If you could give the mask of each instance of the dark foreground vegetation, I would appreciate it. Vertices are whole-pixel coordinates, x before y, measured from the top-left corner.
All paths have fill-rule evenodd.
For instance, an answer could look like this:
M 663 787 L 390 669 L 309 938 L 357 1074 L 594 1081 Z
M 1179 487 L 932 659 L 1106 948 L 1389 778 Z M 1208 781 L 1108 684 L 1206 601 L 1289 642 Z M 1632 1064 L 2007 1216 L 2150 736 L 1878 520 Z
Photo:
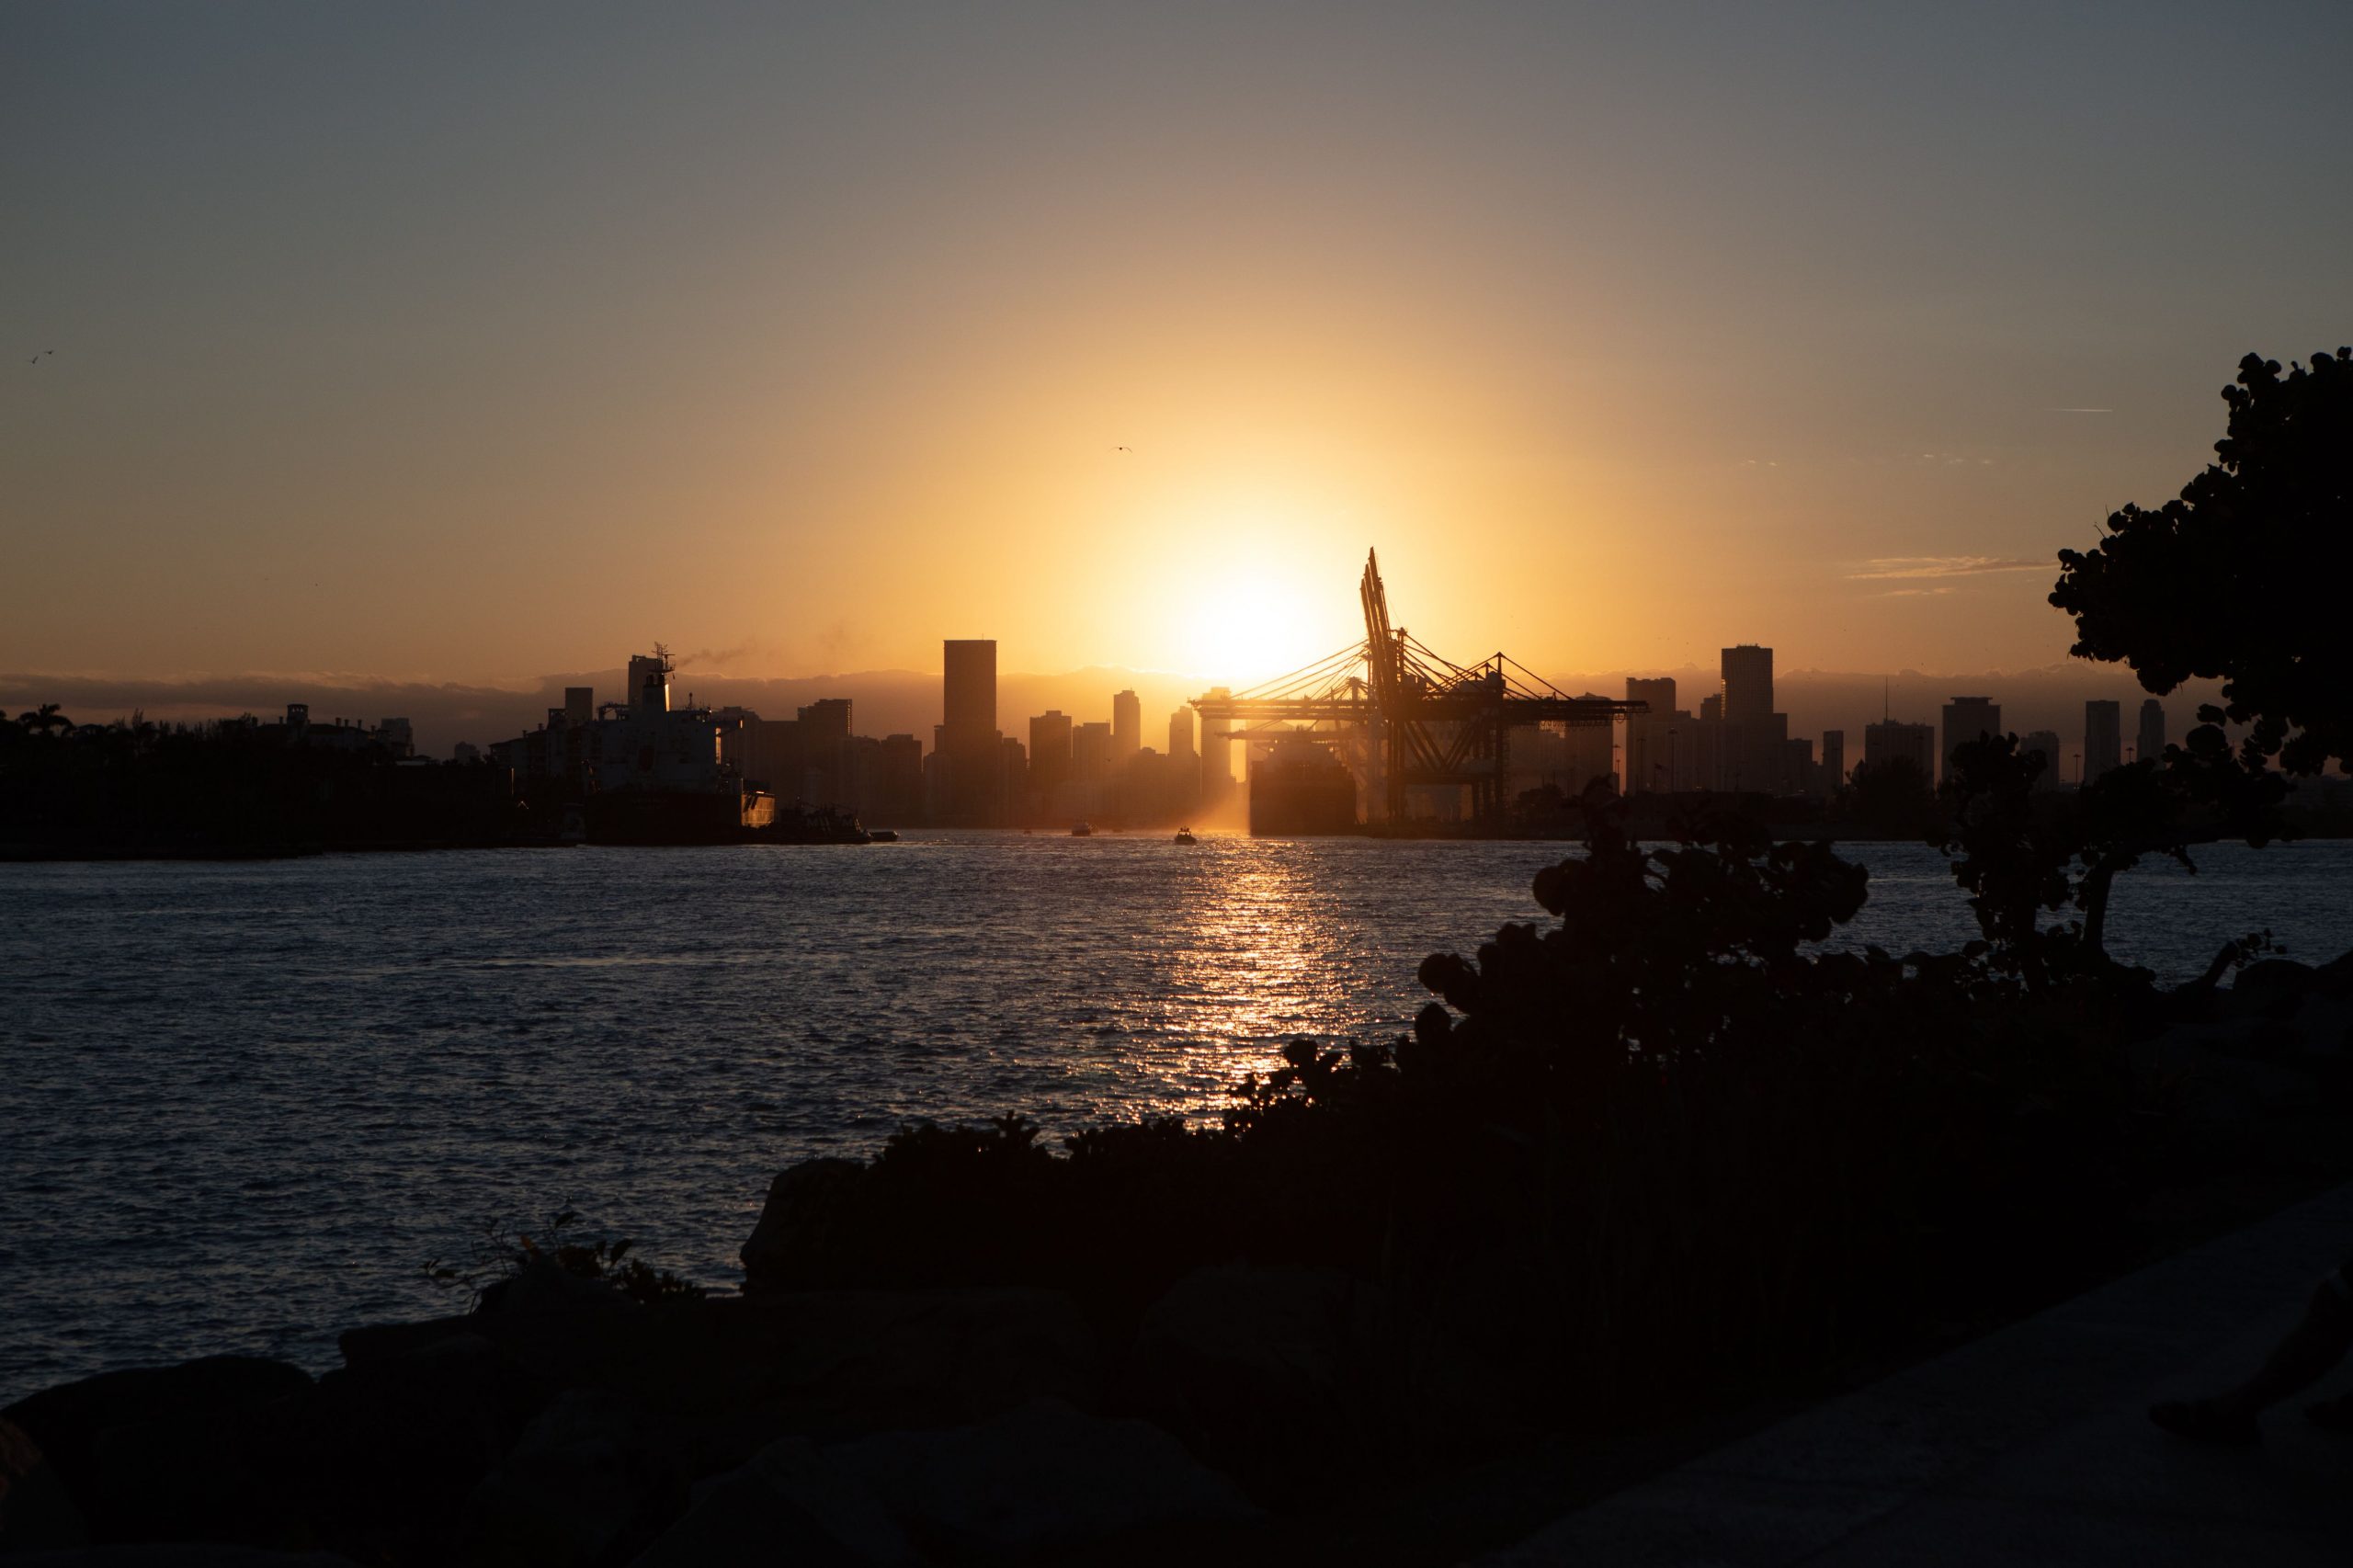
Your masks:
M 1582 850 L 1534 878 L 1543 918 L 1420 966 L 1433 1000 L 1401 1038 L 1338 1046 L 1301 1040 L 1216 1120 L 1097 1127 L 1050 1144 L 1018 1115 L 979 1129 L 906 1128 L 869 1161 L 813 1161 L 779 1174 L 744 1251 L 743 1292 L 706 1297 L 617 1244 L 544 1238 L 495 1257 L 471 1312 L 350 1333 L 333 1373 L 232 1358 L 110 1374 L 33 1395 L 0 1424 L 0 1543 L 200 1540 L 333 1551 L 359 1562 L 1459 1561 L 1540 1523 L 1500 1506 L 1450 1512 L 1436 1498 L 1543 1442 L 1613 1442 L 1921 1353 L 2353 1170 L 2353 954 L 2313 968 L 2229 933 L 2198 982 L 2167 990 L 2108 954 L 2109 894 L 2141 858 L 2276 833 L 2277 757 L 2302 770 L 2346 759 L 2345 692 L 2224 653 L 2146 665 L 2130 619 L 2088 608 L 2160 551 L 2123 513 L 2101 552 L 2062 557 L 2090 656 L 2127 658 L 2151 681 L 2222 675 L 2227 701 L 2177 748 L 2100 779 L 2059 812 L 2036 802 L 2034 759 L 2000 736 L 1963 748 L 1931 824 L 1981 935 L 1954 954 L 1823 951 L 1868 895 L 1864 870 L 1733 811 L 1688 816 L 1665 849 L 1636 844 L 1617 801 L 1581 801 Z M 2342 358 L 2286 380 L 2258 360 L 2243 367 L 2234 440 L 2289 423 L 2346 463 L 2353 369 Z M 2343 523 L 2345 490 L 2276 484 L 2252 515 L 2211 484 L 2164 526 L 2177 544 L 2211 520 L 2246 537 L 2299 504 L 2309 533 Z

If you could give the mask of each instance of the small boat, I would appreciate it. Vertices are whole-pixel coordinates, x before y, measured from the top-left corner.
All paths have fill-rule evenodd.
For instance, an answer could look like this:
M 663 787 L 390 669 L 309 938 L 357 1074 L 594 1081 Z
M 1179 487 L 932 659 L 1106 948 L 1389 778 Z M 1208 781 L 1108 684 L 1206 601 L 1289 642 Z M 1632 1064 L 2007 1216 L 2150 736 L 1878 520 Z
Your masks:
M 1175 835 L 1174 843 L 1182 846 L 1194 846 L 1199 842 L 1188 827 L 1181 827 Z
M 870 842 L 880 843 L 898 843 L 899 836 L 894 830 L 883 829 L 872 829 L 868 831 Z
M 1094 831 L 1088 823 L 1083 820 L 1074 824 L 1071 830 L 1071 836 L 1077 837 L 1086 837 L 1092 836 Z

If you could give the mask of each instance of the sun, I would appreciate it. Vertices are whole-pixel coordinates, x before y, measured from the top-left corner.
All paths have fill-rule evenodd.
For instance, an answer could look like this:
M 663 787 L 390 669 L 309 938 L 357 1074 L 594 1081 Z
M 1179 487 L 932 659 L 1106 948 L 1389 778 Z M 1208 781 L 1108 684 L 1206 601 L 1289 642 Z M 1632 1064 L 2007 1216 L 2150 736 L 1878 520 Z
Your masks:
M 1212 677 L 1239 689 L 1301 668 L 1336 650 L 1328 614 L 1318 614 L 1296 587 L 1270 576 L 1249 574 L 1202 578 L 1189 587 L 1194 599 L 1185 613 L 1180 653 L 1187 669 Z

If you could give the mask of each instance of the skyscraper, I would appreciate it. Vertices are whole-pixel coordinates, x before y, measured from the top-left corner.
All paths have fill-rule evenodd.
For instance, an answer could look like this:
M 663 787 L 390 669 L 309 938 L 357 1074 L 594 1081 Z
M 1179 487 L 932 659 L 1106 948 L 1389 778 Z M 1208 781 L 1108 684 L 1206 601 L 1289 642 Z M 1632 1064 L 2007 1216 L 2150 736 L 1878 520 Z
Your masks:
M 1005 765 L 996 722 L 996 642 L 993 640 L 946 640 L 943 643 L 943 722 L 937 728 L 930 763 L 932 811 L 937 821 L 954 824 L 981 825 L 1001 821 L 1006 804 Z
M 1934 782 L 1933 763 L 1938 732 L 1928 724 L 1889 721 L 1864 726 L 1864 765 L 1875 767 L 1901 756 L 1918 769 L 1924 785 Z
M 1141 747 L 1141 705 L 1139 696 L 1131 689 L 1117 692 L 1112 699 L 1112 745 L 1115 766 L 1137 755 Z
M 944 644 L 944 726 L 952 733 L 993 735 L 997 728 L 996 699 L 996 642 L 993 640 L 945 640 Z
M 2081 777 L 2086 783 L 2121 765 L 2121 723 L 2120 704 L 2118 700 L 2096 699 L 2086 700 Z
M 1191 758 L 1195 754 L 1195 714 L 1189 707 L 1176 710 L 1170 716 L 1168 726 L 1168 755 L 1172 757 Z
M 2063 753 L 2059 736 L 2053 731 L 2040 730 L 2027 733 L 2020 740 L 2019 756 L 2040 755 L 2044 765 L 2031 786 L 2036 792 L 2056 790 L 2063 777 Z
M 1821 747 L 1821 769 L 1825 792 L 1835 792 L 1846 782 L 1845 761 L 1845 735 L 1843 730 L 1829 730 L 1823 733 Z
M 1953 754 L 1960 746 L 1983 737 L 2001 734 L 2001 707 L 1987 697 L 1954 697 L 1942 709 L 1942 741 L 1940 757 L 1940 776 L 1949 777 Z
M 1070 717 L 1056 709 L 1029 720 L 1029 791 L 1044 806 L 1050 805 L 1055 789 L 1073 775 L 1073 722 Z
M 2137 759 L 2154 761 L 2161 760 L 2166 744 L 2165 718 L 2164 708 L 2158 699 L 2153 697 L 2143 700 L 2139 712 L 2136 745 Z
M 1683 786 L 1674 776 L 1677 762 L 1688 763 L 1688 757 L 1677 757 L 1674 741 L 1678 718 L 1688 726 L 1689 718 L 1677 710 L 1677 682 L 1671 677 L 1647 679 L 1630 676 L 1626 682 L 1626 699 L 1646 703 L 1648 711 L 1629 716 L 1626 721 L 1623 789 L 1627 793 L 1670 792 Z
M 1774 710 L 1773 649 L 1745 643 L 1721 650 L 1721 716 L 1727 723 L 1763 723 L 1768 721 Z

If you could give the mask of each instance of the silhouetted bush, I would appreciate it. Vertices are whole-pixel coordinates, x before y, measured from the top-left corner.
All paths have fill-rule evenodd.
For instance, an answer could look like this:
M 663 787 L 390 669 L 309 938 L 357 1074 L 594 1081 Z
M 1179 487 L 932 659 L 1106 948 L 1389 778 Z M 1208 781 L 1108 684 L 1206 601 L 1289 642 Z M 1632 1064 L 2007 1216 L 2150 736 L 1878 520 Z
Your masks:
M 1040 1284 L 1073 1290 L 1112 1312 L 1135 1310 L 1192 1267 L 1232 1262 L 1337 1266 L 1382 1287 L 1414 1323 L 1436 1326 L 1511 1379 L 1554 1417 L 1596 1418 L 1911 1333 L 1923 1319 L 1961 1319 L 2096 1273 L 2119 1206 L 2162 1160 L 2161 1124 L 2135 1114 L 2119 1043 L 2135 1025 L 2134 1000 L 2080 975 L 2029 988 L 1982 944 L 1959 956 L 1824 953 L 1815 948 L 1864 903 L 1867 873 L 1820 845 L 1770 844 L 1762 824 L 1731 814 L 1688 824 L 1674 847 L 1644 851 L 1625 835 L 1621 805 L 1593 798 L 1585 853 L 1542 871 L 1533 889 L 1552 924 L 1506 926 L 1472 957 L 1432 955 L 1419 975 L 1440 996 L 1396 1042 L 1330 1048 L 1301 1040 L 1211 1127 L 1163 1120 L 1080 1132 L 1055 1156 L 1019 1118 L 978 1131 L 912 1127 L 825 1192 L 828 1213 L 752 1269 L 748 1289 L 824 1285 Z

